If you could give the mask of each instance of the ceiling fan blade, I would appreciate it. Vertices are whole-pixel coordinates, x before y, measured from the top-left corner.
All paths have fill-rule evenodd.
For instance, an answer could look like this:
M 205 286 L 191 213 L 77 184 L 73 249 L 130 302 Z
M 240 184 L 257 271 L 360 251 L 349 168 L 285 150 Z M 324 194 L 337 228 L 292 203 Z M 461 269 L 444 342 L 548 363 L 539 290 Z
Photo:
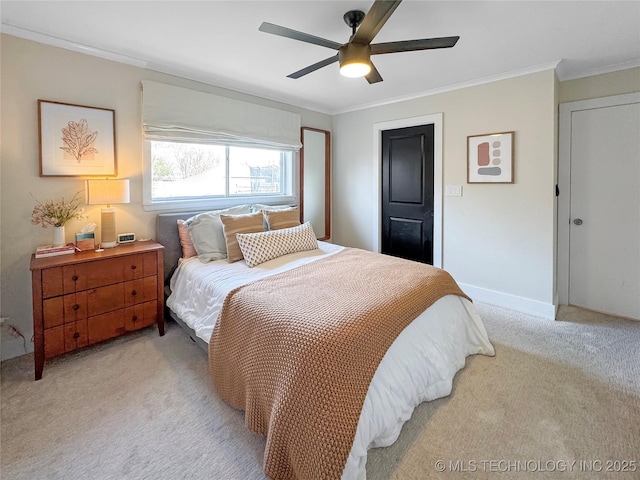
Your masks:
M 284 27 L 272 24 L 264 21 L 259 28 L 260 31 L 296 40 L 321 46 L 337 50 L 343 45 L 336 42 L 319 37 L 294 30 Z
M 445 48 L 451 48 L 456 44 L 460 37 L 458 36 L 451 37 L 447 37 L 401 41 L 381 43 L 371 45 L 371 55 L 421 50 Z
M 378 82 L 382 82 L 383 80 L 380 74 L 374 64 L 371 61 L 371 71 L 365 77 L 369 84 L 378 83 Z
M 376 0 L 370 9 L 350 42 L 368 45 L 374 38 L 401 2 L 401 0 L 390 1 L 384 0 Z
M 336 55 L 311 65 L 293 73 L 286 77 L 296 79 L 305 75 L 338 61 L 339 57 L 336 53 Z

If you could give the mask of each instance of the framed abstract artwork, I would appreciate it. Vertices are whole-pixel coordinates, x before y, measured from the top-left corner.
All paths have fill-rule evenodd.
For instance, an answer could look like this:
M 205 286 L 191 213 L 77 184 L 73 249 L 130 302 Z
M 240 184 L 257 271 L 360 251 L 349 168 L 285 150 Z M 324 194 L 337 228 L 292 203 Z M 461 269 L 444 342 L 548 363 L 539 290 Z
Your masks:
M 467 183 L 514 183 L 514 131 L 489 134 L 467 136 Z
M 40 176 L 117 176 L 117 167 L 115 141 L 115 110 L 92 107 L 42 100 L 38 100 L 38 114 L 40 169 Z

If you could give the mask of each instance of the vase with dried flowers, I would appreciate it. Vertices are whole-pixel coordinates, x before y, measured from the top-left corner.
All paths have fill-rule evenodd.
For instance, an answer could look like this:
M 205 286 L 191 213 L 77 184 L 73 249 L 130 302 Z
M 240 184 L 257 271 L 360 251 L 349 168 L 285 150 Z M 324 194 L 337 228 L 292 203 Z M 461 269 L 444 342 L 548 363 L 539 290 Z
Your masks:
M 69 202 L 65 201 L 64 197 L 59 201 L 55 202 L 50 199 L 43 203 L 36 199 L 36 204 L 33 210 L 32 215 L 31 223 L 35 225 L 40 224 L 44 229 L 51 225 L 54 229 L 54 237 L 53 246 L 61 246 L 65 245 L 65 225 L 72 220 L 81 220 L 85 218 L 84 213 L 84 209 L 79 208 L 80 202 L 80 191 L 78 191 Z

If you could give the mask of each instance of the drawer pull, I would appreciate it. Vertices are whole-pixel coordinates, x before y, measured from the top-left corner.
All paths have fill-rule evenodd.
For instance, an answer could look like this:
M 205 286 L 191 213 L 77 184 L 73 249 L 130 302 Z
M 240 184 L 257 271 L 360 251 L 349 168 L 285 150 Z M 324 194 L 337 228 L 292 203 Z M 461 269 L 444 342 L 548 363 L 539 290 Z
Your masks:
M 138 318 L 137 315 L 133 315 L 132 317 L 132 321 L 134 322 L 137 321 Z
M 72 308 L 77 311 L 80 307 L 79 304 L 74 304 Z
M 74 281 L 74 282 L 78 280 L 79 279 L 78 275 L 73 275 L 72 277 L 72 281 Z
M 136 290 L 132 290 L 131 292 L 131 296 L 132 294 L 133 296 L 137 295 L 137 291 Z
M 79 332 L 75 332 L 73 336 L 74 339 L 78 339 L 80 337 L 80 333 Z
M 136 265 L 131 265 L 131 269 L 134 270 L 137 268 Z

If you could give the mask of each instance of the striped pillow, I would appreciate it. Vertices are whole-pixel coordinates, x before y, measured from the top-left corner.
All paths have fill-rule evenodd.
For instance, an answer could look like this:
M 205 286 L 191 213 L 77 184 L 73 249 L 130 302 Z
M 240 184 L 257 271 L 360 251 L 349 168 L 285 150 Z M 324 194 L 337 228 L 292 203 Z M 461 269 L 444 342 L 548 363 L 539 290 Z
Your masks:
M 262 210 L 267 226 L 269 230 L 274 230 L 293 227 L 301 224 L 299 211 L 297 207 L 288 209 L 275 211 L 267 210 Z
M 264 232 L 264 226 L 262 213 L 258 212 L 257 213 L 241 215 L 219 215 L 223 226 L 223 230 L 226 242 L 227 254 L 227 262 L 232 263 L 243 259 L 243 255 L 237 240 L 237 234 L 242 233 Z
M 291 253 L 317 249 L 318 245 L 314 231 L 310 223 L 306 222 L 304 224 L 294 227 L 257 233 L 237 234 L 237 241 L 244 257 L 246 263 L 250 268 L 272 259 Z

